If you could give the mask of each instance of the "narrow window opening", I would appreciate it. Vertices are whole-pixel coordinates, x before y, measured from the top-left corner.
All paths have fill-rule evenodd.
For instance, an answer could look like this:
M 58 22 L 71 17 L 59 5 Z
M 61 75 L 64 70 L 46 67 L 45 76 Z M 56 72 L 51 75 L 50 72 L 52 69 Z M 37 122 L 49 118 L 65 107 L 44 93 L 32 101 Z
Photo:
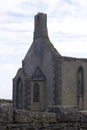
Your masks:
M 83 68 L 80 66 L 78 70 L 77 77 L 77 102 L 79 109 L 83 109 L 84 105 L 84 75 Z
M 15 96 L 17 96 L 16 99 L 16 106 L 18 109 L 22 109 L 23 107 L 23 85 L 21 79 L 19 79 L 17 83 L 16 90 L 17 95 Z
M 39 102 L 40 100 L 40 88 L 38 84 L 36 82 L 33 87 L 33 102 Z
M 77 85 L 78 89 L 78 94 L 79 96 L 83 96 L 84 89 L 84 85 L 83 72 L 83 68 L 81 66 L 78 71 L 78 87 Z

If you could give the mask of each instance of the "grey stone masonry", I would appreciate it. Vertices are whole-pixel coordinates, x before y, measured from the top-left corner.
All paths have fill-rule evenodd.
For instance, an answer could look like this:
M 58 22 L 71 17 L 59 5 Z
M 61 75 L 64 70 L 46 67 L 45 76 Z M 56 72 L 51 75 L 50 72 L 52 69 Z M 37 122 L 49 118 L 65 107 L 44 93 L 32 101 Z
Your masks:
M 19 69 L 16 75 L 13 80 L 13 103 L 14 109 L 21 109 L 30 111 L 44 111 L 48 109 L 50 105 L 65 105 L 63 106 L 69 105 L 73 105 L 77 106 L 80 110 L 84 110 L 87 109 L 87 59 L 75 58 L 61 56 L 61 55 L 55 48 L 51 42 L 48 36 L 47 23 L 47 15 L 43 13 L 37 13 L 39 14 L 35 15 L 34 24 L 35 28 L 34 29 L 34 35 L 33 42 L 23 60 L 22 68 Z M 38 100 L 35 99 L 37 98 Z
M 38 13 L 35 17 L 35 26 L 34 35 L 34 39 L 42 37 L 48 37 L 47 26 L 47 15 L 42 13 Z
M 15 121 L 14 123 L 13 116 L 13 111 L 12 104 L 1 104 L 0 111 L 0 130 L 87 130 L 87 111 L 78 111 L 78 108 L 75 106 L 50 106 L 48 112 L 35 112 L 23 110 L 16 110 L 15 113 Z

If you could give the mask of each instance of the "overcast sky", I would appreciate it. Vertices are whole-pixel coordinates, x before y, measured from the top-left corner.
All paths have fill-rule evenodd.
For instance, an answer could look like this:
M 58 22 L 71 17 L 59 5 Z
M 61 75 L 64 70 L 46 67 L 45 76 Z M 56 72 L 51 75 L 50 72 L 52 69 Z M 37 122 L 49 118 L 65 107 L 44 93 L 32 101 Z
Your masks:
M 12 79 L 15 75 L 17 71 L 21 66 L 21 62 L 23 59 L 33 40 L 34 21 L 34 17 L 38 12 L 42 12 L 47 13 L 48 19 L 48 31 L 50 39 L 53 44 L 62 55 L 83 58 L 83 57 L 87 58 L 87 0 L 35 0 L 0 0 L 0 98 L 12 99 Z

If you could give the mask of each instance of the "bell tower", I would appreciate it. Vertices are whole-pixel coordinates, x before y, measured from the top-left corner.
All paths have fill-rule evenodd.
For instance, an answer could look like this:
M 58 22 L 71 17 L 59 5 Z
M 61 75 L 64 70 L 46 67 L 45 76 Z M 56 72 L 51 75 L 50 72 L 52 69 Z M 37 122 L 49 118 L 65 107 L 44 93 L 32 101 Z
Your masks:
M 47 15 L 43 13 L 38 13 L 35 17 L 34 21 L 35 20 L 34 24 L 35 22 L 34 35 L 34 39 L 36 39 L 42 37 L 48 37 L 47 24 Z

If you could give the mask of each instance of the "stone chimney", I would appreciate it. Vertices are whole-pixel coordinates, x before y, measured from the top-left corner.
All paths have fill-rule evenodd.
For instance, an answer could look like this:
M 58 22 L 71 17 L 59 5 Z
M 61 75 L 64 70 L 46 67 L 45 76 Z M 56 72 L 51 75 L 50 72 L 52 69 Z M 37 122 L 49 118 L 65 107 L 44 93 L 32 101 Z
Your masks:
M 38 13 L 35 17 L 34 21 L 35 19 L 34 23 L 35 23 L 34 33 L 34 39 L 42 37 L 48 37 L 47 24 L 47 15 L 43 13 Z

